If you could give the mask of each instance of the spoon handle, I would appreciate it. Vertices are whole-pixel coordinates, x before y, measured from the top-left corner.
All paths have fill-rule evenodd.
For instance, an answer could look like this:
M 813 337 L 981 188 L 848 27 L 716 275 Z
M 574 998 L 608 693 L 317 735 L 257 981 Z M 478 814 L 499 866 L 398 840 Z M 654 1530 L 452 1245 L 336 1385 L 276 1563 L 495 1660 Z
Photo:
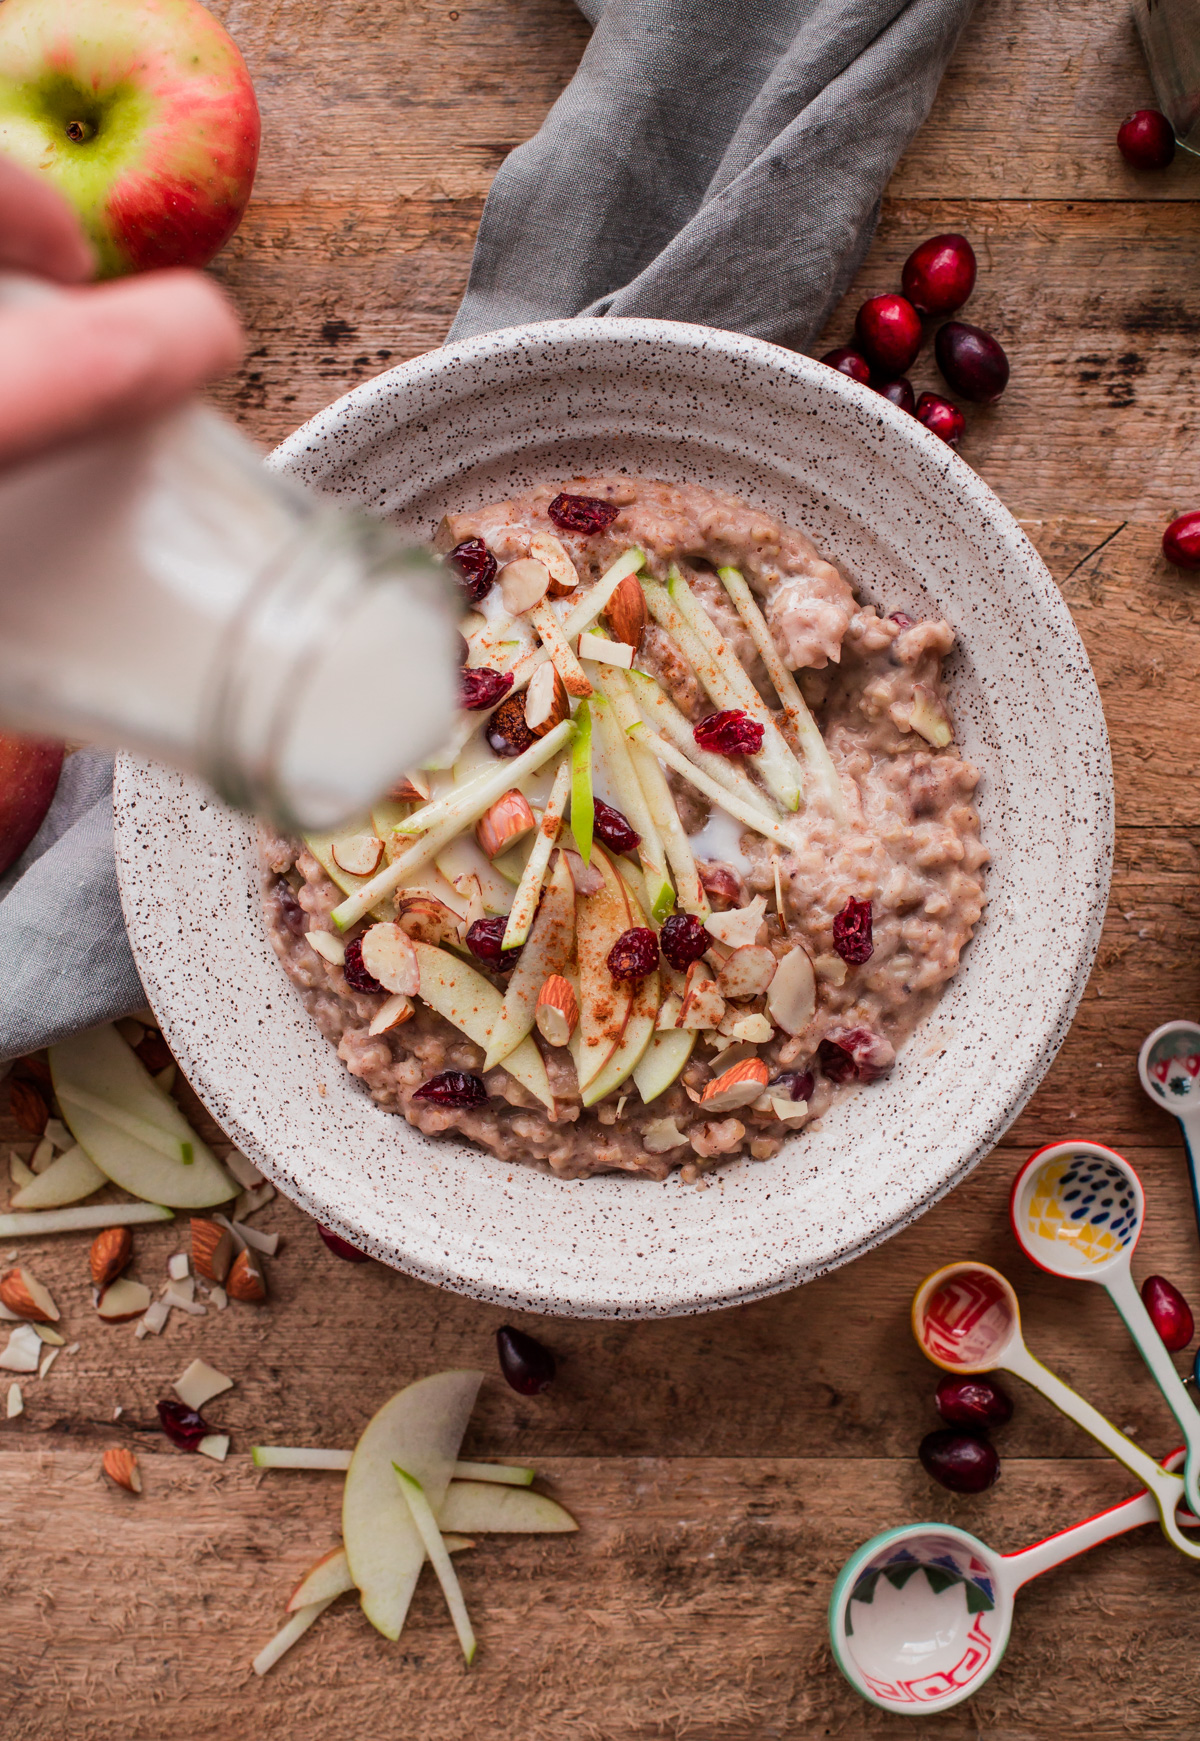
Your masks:
M 1158 1502 L 1149 1491 L 1144 1492 L 1114 1506 L 1085 1521 L 1069 1527 L 1027 1548 L 1003 1556 L 1003 1562 L 1014 1591 L 1033 1578 L 1109 1539 L 1143 1525 L 1158 1522 L 1160 1515 Z
M 1200 1172 L 1198 1172 L 1197 1151 L 1200 1147 L 1200 1113 L 1181 1113 L 1177 1115 L 1182 1132 L 1198 1229 L 1200 1231 Z
M 1121 1432 L 1095 1408 L 1033 1356 L 1022 1342 L 1005 1356 L 1004 1367 L 1023 1379 L 1100 1443 L 1154 1493 L 1160 1496 L 1170 1494 L 1167 1504 L 1172 1513 L 1184 1486 L 1181 1478 L 1163 1470 L 1152 1457 Z
M 1200 1469 L 1200 1417 L 1157 1331 L 1126 1264 L 1113 1271 L 1104 1284 L 1185 1437 L 1189 1454 L 1184 1474 L 1188 1505 L 1194 1510 L 1200 1510 L 1200 1485 L 1197 1480 Z

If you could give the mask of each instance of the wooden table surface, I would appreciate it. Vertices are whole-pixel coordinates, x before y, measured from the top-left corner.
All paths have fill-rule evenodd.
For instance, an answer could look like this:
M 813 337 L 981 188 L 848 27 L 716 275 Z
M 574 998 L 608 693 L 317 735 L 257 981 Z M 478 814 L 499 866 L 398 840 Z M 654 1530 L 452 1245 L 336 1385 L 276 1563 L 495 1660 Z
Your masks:
M 1017 1740 L 1198 1737 L 1198 1573 L 1147 1528 L 1034 1585 L 1022 1596 L 1007 1661 L 976 1701 L 940 1718 L 893 1719 L 861 1704 L 832 1667 L 823 1618 L 830 1584 L 845 1555 L 875 1530 L 906 1519 L 951 1518 L 1008 1550 L 1127 1495 L 1131 1479 L 1076 1430 L 1025 1390 L 999 1442 L 1004 1477 L 986 1497 L 959 1500 L 929 1483 L 914 1453 L 932 1425 L 935 1374 L 912 1345 L 906 1309 L 916 1281 L 944 1261 L 970 1254 L 998 1264 L 1019 1287 L 1032 1346 L 1156 1455 L 1175 1443 L 1175 1430 L 1101 1290 L 1054 1282 L 1022 1259 L 1006 1226 L 1006 1191 L 1018 1162 L 1039 1142 L 1084 1133 L 1118 1145 L 1142 1172 L 1151 1209 L 1134 1272 L 1167 1274 L 1200 1305 L 1200 1260 L 1177 1128 L 1137 1088 L 1135 1051 L 1151 1026 L 1198 1009 L 1200 786 L 1195 778 L 1200 589 L 1157 553 L 1162 524 L 1199 500 L 1195 359 L 1200 325 L 1200 161 L 1141 177 L 1124 167 L 1113 142 L 1122 115 L 1151 97 L 1125 8 L 1105 0 L 981 0 L 928 123 L 894 174 L 874 248 L 825 343 L 844 342 L 862 296 L 892 286 L 913 243 L 938 229 L 966 230 L 982 265 L 969 317 L 1002 335 L 1014 380 L 998 408 L 972 412 L 963 452 L 1028 528 L 1069 599 L 1099 677 L 1112 735 L 1118 802 L 1116 873 L 1100 957 L 1072 1032 L 1042 1088 L 998 1149 L 952 1196 L 879 1251 L 800 1291 L 719 1315 L 639 1325 L 532 1321 L 561 1357 L 561 1379 L 547 1397 L 522 1401 L 496 1377 L 492 1338 L 502 1314 L 378 1268 L 339 1264 L 300 1214 L 279 1200 L 258 1217 L 284 1236 L 269 1306 L 178 1321 L 157 1340 L 99 1326 L 87 1299 L 84 1240 L 58 1239 L 26 1253 L 56 1291 L 81 1350 L 26 1387 L 26 1414 L 0 1427 L 1 1713 L 5 1735 L 61 1741 L 192 1741 L 237 1733 L 344 1741 L 488 1736 L 489 1741 L 736 1741 L 815 1736 Z M 441 342 L 464 286 L 481 205 L 495 167 L 539 122 L 580 56 L 587 27 L 566 0 L 234 0 L 221 10 L 247 57 L 264 109 L 263 165 L 245 226 L 216 268 L 247 318 L 253 354 L 218 399 L 269 443 L 358 381 Z M 248 1671 L 298 1575 L 338 1530 L 337 1478 L 253 1474 L 244 1452 L 255 1439 L 346 1445 L 382 1399 L 415 1375 L 463 1362 L 489 1370 L 468 1451 L 533 1459 L 582 1526 L 570 1539 L 486 1539 L 462 1565 L 482 1651 L 466 1675 L 435 1587 L 423 1581 L 401 1644 L 382 1641 L 344 1601 L 265 1682 Z M 151 1430 L 154 1402 L 197 1352 L 239 1381 L 210 1411 L 234 1436 L 226 1466 L 174 1453 Z M 119 1440 L 139 1447 L 147 1491 L 133 1501 L 99 1477 L 101 1450 Z M 167 1228 L 139 1235 L 139 1272 L 154 1282 L 179 1238 Z M 922 360 L 917 389 L 938 383 Z

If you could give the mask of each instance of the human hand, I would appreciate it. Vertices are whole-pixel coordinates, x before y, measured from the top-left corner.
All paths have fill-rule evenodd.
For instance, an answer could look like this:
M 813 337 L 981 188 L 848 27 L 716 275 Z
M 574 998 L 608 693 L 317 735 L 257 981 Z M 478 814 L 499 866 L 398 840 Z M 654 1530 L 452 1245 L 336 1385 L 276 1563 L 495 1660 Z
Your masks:
M 28 273 L 70 287 L 43 304 L 0 309 L 0 469 L 56 447 L 132 425 L 170 409 L 205 382 L 235 367 L 245 343 L 237 317 L 221 290 L 197 272 L 171 269 L 83 288 L 94 267 L 91 249 L 67 203 L 53 189 L 0 156 L 0 271 Z

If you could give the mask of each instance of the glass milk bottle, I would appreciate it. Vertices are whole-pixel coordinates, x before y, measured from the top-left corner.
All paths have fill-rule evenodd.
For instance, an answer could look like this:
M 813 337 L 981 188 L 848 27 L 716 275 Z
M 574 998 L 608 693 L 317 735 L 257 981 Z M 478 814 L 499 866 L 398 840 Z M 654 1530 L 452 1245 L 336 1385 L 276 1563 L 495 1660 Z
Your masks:
M 136 750 L 207 779 L 222 797 L 291 830 L 328 830 L 356 813 L 447 739 L 458 702 L 454 590 L 431 558 L 403 547 L 393 528 L 326 501 L 267 469 L 239 431 L 209 409 L 192 405 L 145 427 L 0 471 L 0 719 L 14 728 Z

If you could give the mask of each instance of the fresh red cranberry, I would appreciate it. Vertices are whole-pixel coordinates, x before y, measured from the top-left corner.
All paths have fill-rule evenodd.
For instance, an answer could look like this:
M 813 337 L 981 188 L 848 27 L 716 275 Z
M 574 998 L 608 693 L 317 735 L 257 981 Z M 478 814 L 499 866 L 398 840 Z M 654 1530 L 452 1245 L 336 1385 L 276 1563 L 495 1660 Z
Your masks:
M 595 534 L 606 530 L 616 519 L 621 511 L 619 506 L 599 498 L 561 493 L 549 504 L 548 516 L 560 529 L 585 534 Z
M 1189 1347 L 1194 1331 L 1193 1314 L 1182 1294 L 1167 1280 L 1158 1276 L 1150 1276 L 1144 1282 L 1141 1289 L 1143 1301 L 1158 1333 L 1168 1351 L 1174 1353 Z
M 850 897 L 833 921 L 833 948 L 845 963 L 857 965 L 866 962 L 873 953 L 872 907 L 870 900 L 862 901 Z
M 915 414 L 916 399 L 913 387 L 908 378 L 903 376 L 893 380 L 885 382 L 876 389 L 880 394 L 901 409 L 911 414 Z
M 1154 109 L 1143 109 L 1130 114 L 1118 130 L 1117 141 L 1121 154 L 1132 167 L 1141 170 L 1159 170 L 1167 167 L 1174 159 L 1176 142 L 1174 132 L 1165 115 Z
M 850 347 L 843 346 L 835 348 L 821 358 L 821 362 L 861 384 L 869 385 L 871 372 L 870 366 L 864 357 L 857 351 Z
M 537 741 L 526 721 L 524 695 L 508 695 L 495 710 L 484 729 L 488 744 L 498 756 L 513 757 L 520 755 Z
M 685 973 L 689 965 L 705 954 L 712 940 L 701 921 L 694 914 L 676 913 L 669 916 L 663 923 L 659 937 L 660 948 L 665 959 L 673 968 Z
M 520 946 L 506 950 L 502 949 L 502 941 L 508 922 L 506 914 L 474 921 L 467 929 L 465 940 L 470 951 L 476 958 L 489 964 L 507 969 L 515 963 L 520 953 Z
M 202 1439 L 211 1434 L 212 1428 L 197 1411 L 174 1399 L 162 1399 L 156 1405 L 159 1418 L 164 1432 L 170 1441 L 182 1450 L 194 1451 Z
M 475 537 L 463 541 L 450 552 L 447 560 L 458 572 L 466 595 L 472 603 L 478 603 L 486 596 L 495 581 L 498 570 L 497 561 L 481 538 Z
M 1163 552 L 1168 561 L 1181 568 L 1190 569 L 1200 568 L 1200 511 L 1192 510 L 1173 520 L 1163 534 L 1162 545 Z
M 902 271 L 902 286 L 905 295 L 917 310 L 925 315 L 937 316 L 952 313 L 964 304 L 975 286 L 977 267 L 976 256 L 966 237 L 956 233 L 947 233 L 932 237 L 919 245 L 908 258 Z
M 918 400 L 915 414 L 918 420 L 933 433 L 949 445 L 956 448 L 966 428 L 965 418 L 957 407 L 941 396 L 926 392 L 921 394 Z
M 693 736 L 698 746 L 706 750 L 729 757 L 740 755 L 754 755 L 761 750 L 764 733 L 763 724 L 750 718 L 742 709 L 731 709 L 708 715 L 693 727 Z
M 513 684 L 512 673 L 498 671 L 487 667 L 476 667 L 462 670 L 460 674 L 461 704 L 464 710 L 479 711 L 494 707 L 506 694 Z
M 633 828 L 628 819 L 621 811 L 599 799 L 594 799 L 594 833 L 601 843 L 617 854 L 631 854 L 641 842 L 641 836 Z
M 280 878 L 275 885 L 275 893 L 280 914 L 288 929 L 295 935 L 304 935 L 312 926 L 312 920 L 300 904 L 295 892 L 285 879 Z
M 886 1039 L 863 1026 L 823 1039 L 817 1049 L 820 1066 L 829 1079 L 838 1083 L 854 1080 L 866 1083 L 873 1081 L 890 1069 L 895 1060 L 894 1049 Z
M 430 1078 L 415 1091 L 413 1098 L 429 1102 L 441 1108 L 458 1110 L 476 1107 L 486 1103 L 488 1096 L 484 1082 L 478 1075 L 457 1071 L 444 1071 Z
M 321 1224 L 317 1224 L 319 1234 L 329 1251 L 344 1261 L 356 1264 L 364 1264 L 372 1261 L 368 1254 L 362 1251 L 334 1232 Z
M 615 980 L 641 980 L 658 966 L 659 948 L 655 932 L 647 927 L 632 927 L 623 932 L 612 946 L 606 959 L 609 972 Z
M 532 1336 L 510 1326 L 502 1326 L 496 1333 L 499 1362 L 504 1378 L 512 1389 L 522 1395 L 533 1396 L 544 1392 L 553 1381 L 556 1371 L 556 1360 L 550 1350 Z
M 348 985 L 354 990 L 366 993 L 382 993 L 385 989 L 363 965 L 361 938 L 356 938 L 347 943 L 343 971 Z
M 859 348 L 873 368 L 886 378 L 891 379 L 904 375 L 916 357 L 921 347 L 923 332 L 919 314 L 907 298 L 894 294 L 885 294 L 868 299 L 859 309 L 855 329 Z
M 935 1396 L 937 1410 L 944 1420 L 954 1425 L 982 1430 L 1002 1426 L 1012 1418 L 1013 1404 L 1006 1392 L 990 1378 L 979 1376 L 959 1376 L 948 1374 L 939 1381 Z
M 796 1072 L 787 1070 L 769 1082 L 767 1092 L 777 1091 L 777 1098 L 789 1098 L 793 1101 L 807 1101 L 811 1099 L 815 1083 L 812 1071 Z
M 1000 398 L 1009 380 L 1009 364 L 1005 353 L 997 341 L 984 330 L 967 323 L 952 321 L 940 327 L 935 340 L 935 352 L 939 368 L 951 387 L 963 397 L 975 403 L 990 404 Z
M 994 1447 L 985 1439 L 949 1428 L 936 1430 L 926 1435 L 919 1447 L 919 1458 L 927 1473 L 951 1492 L 971 1494 L 984 1492 L 1000 1478 L 1000 1462 Z

